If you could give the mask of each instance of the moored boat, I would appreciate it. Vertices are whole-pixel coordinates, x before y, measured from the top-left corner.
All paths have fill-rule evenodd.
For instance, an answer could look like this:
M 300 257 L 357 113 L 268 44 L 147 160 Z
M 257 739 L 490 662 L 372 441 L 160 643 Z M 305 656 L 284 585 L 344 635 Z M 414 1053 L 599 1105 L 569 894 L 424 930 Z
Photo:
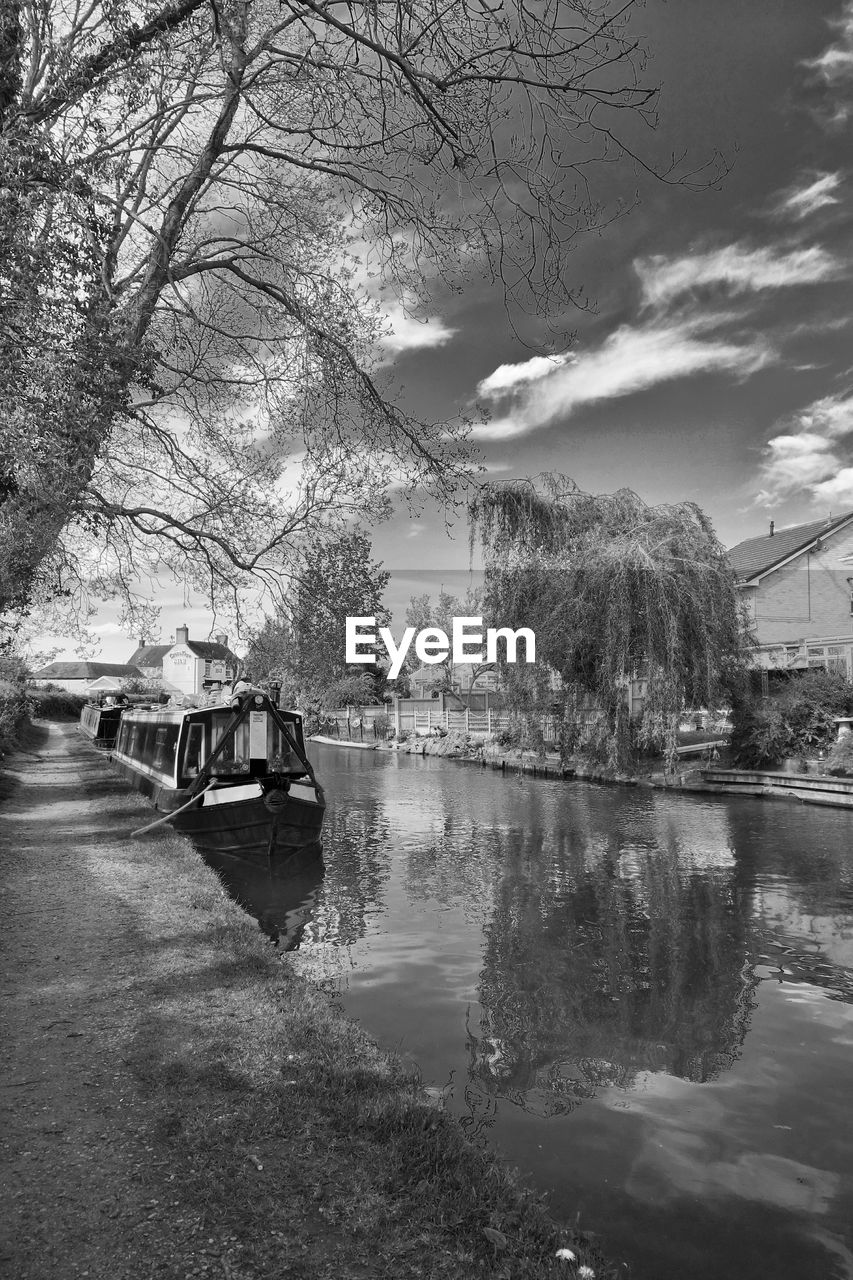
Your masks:
M 123 708 L 117 705 L 108 706 L 95 703 L 88 703 L 82 709 L 79 725 L 80 731 L 98 747 L 106 749 L 111 748 L 115 742 Z
M 320 855 L 320 838 L 325 806 L 324 794 L 305 752 L 301 714 L 278 708 L 265 693 L 255 689 L 234 696 L 228 704 L 198 707 L 135 708 L 123 713 L 111 760 L 177 831 L 189 834 L 202 849 L 239 856 L 264 865 Z

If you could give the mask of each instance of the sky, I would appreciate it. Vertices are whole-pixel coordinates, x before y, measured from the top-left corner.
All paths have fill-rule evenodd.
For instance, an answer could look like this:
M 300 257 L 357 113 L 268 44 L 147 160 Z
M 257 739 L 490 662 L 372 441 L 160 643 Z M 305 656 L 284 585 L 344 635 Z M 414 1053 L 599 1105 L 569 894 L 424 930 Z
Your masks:
M 700 190 L 654 181 L 627 162 L 602 175 L 614 197 L 637 198 L 629 212 L 576 244 L 570 269 L 592 304 L 569 319 L 576 336 L 570 349 L 553 354 L 547 327 L 533 318 L 508 317 L 501 295 L 483 278 L 456 294 L 439 288 L 419 317 L 395 316 L 397 328 L 385 351 L 408 407 L 424 418 L 443 419 L 485 403 L 491 420 L 473 430 L 486 476 L 497 481 L 558 470 L 594 494 L 629 487 L 651 504 L 693 500 L 707 512 L 726 546 L 766 531 L 771 517 L 778 528 L 853 509 L 853 367 L 851 306 L 853 155 L 853 0 L 648 0 L 634 21 L 650 52 L 644 79 L 661 84 L 659 128 L 638 142 L 661 164 L 683 150 L 696 168 L 721 152 L 730 167 L 721 183 Z M 469 558 L 466 522 L 429 506 L 403 511 L 374 531 L 375 555 L 394 575 L 387 599 L 400 623 L 408 596 L 445 587 L 463 590 Z M 164 599 L 162 639 L 186 619 L 195 638 L 206 637 L 212 624 L 200 601 Z M 107 611 L 95 623 L 105 661 L 125 660 L 133 648 Z

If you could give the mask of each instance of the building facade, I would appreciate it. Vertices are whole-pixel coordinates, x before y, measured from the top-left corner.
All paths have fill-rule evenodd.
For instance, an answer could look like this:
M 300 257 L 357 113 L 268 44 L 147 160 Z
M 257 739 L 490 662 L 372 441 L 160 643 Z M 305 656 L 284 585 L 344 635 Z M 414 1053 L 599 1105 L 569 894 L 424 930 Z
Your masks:
M 738 585 L 745 599 L 756 638 L 755 664 L 765 671 L 802 670 L 819 667 L 840 672 L 853 681 L 853 512 L 835 518 L 776 531 L 772 522 L 768 534 L 742 542 L 730 550 L 729 558 L 738 575 Z

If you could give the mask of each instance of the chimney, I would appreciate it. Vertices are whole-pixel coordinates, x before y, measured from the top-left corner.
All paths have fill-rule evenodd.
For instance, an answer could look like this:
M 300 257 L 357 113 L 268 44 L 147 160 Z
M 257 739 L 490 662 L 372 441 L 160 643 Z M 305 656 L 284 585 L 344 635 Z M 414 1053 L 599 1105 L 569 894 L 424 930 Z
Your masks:
M 213 638 L 215 642 L 220 644 L 225 647 L 227 647 L 228 641 L 228 637 L 226 633 L 222 632 L 219 632 L 214 634 Z
M 186 624 L 176 628 L 175 639 L 176 644 L 187 644 L 189 640 L 189 631 L 187 625 Z
M 775 528 L 775 522 L 771 519 L 769 530 L 769 536 L 772 537 L 774 536 Z

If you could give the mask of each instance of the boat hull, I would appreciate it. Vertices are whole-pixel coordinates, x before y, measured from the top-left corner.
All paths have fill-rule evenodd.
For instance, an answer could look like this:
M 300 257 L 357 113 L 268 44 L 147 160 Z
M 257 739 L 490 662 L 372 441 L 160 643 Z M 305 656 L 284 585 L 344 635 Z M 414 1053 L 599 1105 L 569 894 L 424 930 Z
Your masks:
M 261 866 L 274 865 L 294 870 L 323 856 L 320 839 L 324 813 L 324 804 L 289 797 L 272 813 L 267 803 L 267 796 L 209 804 L 203 802 L 175 814 L 170 821 L 176 830 L 191 837 L 198 847 L 206 851 L 240 857 Z
M 81 733 L 98 748 L 108 750 L 114 746 L 120 722 L 121 712 L 118 708 L 103 709 L 92 705 L 88 705 L 83 708 L 78 727 Z

